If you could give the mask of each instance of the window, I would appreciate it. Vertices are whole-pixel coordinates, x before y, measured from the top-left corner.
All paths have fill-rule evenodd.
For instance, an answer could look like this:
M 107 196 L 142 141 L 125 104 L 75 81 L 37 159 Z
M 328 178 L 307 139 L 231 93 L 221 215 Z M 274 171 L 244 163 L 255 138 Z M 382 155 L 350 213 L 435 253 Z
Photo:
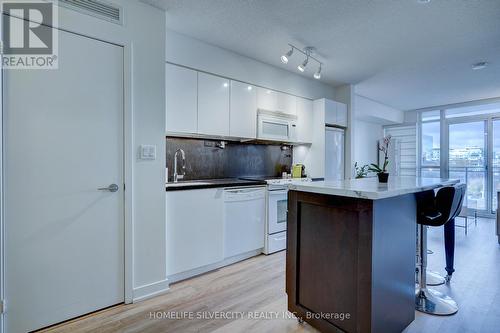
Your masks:
M 384 136 L 391 135 L 394 143 L 399 143 L 395 146 L 399 148 L 399 175 L 404 176 L 415 176 L 417 171 L 416 164 L 417 159 L 416 148 L 416 125 L 398 125 L 396 126 L 389 126 L 384 128 Z
M 440 122 L 430 122 L 428 123 L 422 123 L 422 139 L 421 143 L 422 151 L 421 166 L 431 166 L 440 167 Z
M 493 103 L 491 104 L 487 104 L 471 106 L 449 109 L 445 111 L 445 118 L 447 119 L 460 117 L 473 116 L 485 115 L 497 113 L 500 113 L 500 103 Z
M 421 151 L 420 162 L 421 168 L 420 173 L 421 177 L 430 178 L 440 178 L 440 162 L 441 158 L 440 149 L 440 115 L 441 111 L 437 110 L 431 111 L 423 112 L 421 116 L 422 121 L 420 143 Z

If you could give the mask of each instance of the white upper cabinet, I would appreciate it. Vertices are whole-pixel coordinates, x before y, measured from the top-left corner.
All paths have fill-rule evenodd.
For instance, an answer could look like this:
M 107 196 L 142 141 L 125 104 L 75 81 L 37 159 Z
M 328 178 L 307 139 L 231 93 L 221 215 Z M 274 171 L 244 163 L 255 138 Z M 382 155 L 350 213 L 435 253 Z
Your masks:
M 276 111 L 296 115 L 296 97 L 292 95 L 287 94 L 264 88 L 257 88 L 257 108 L 266 110 L 271 111 Z
M 203 73 L 198 73 L 198 133 L 201 134 L 221 136 L 229 136 L 229 118 L 229 107 L 230 85 L 229 80 L 216 76 Z
M 325 120 L 325 124 L 336 125 L 337 123 L 337 112 L 336 110 L 337 106 L 335 101 L 327 99 L 323 99 L 324 105 Z
M 259 87 L 257 89 L 257 108 L 260 109 L 271 111 L 276 111 L 277 107 L 277 92 L 275 91 Z
M 319 100 L 322 105 L 324 112 L 325 124 L 334 125 L 345 127 L 347 127 L 347 105 L 342 103 L 327 99 L 323 99 Z
M 230 104 L 230 136 L 242 138 L 256 138 L 257 96 L 256 87 L 248 84 L 236 81 L 231 81 Z
M 347 117 L 348 109 L 347 105 L 339 102 L 337 102 L 337 125 L 345 127 L 347 127 Z
M 279 92 L 276 93 L 277 97 L 277 106 L 276 111 L 283 112 L 289 114 L 295 115 L 297 114 L 296 109 L 296 98 L 295 96 Z
M 197 72 L 192 70 L 174 65 L 168 64 L 166 66 L 166 128 L 168 132 L 189 133 L 197 133 Z
M 301 143 L 312 143 L 313 137 L 313 102 L 307 99 L 296 97 L 297 123 L 297 141 Z

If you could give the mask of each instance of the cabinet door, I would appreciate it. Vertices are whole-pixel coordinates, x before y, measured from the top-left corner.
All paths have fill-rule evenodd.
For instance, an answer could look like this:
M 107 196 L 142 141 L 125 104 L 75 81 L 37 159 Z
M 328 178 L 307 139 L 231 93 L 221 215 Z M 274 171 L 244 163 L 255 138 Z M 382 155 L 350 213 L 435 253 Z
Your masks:
M 216 76 L 203 73 L 198 73 L 198 133 L 203 134 L 221 136 L 229 136 L 229 80 Z
M 324 99 L 324 103 L 325 121 L 326 124 L 336 125 L 337 123 L 337 102 L 328 99 Z
M 256 138 L 256 121 L 257 101 L 256 90 L 254 86 L 236 81 L 231 81 L 230 104 L 230 136 L 244 138 Z
M 167 276 L 173 275 L 218 262 L 223 260 L 224 234 L 223 207 L 222 189 L 202 189 L 196 190 L 166 191 L 167 217 Z
M 166 64 L 166 128 L 168 132 L 193 133 L 197 133 L 197 72 L 192 70 L 174 65 Z
M 289 114 L 296 115 L 296 98 L 295 96 L 279 92 L 276 93 L 277 97 L 277 106 L 276 110 L 282 112 Z
M 310 100 L 302 98 L 297 98 L 297 141 L 301 143 L 312 143 L 313 131 L 313 102 Z
M 346 104 L 341 103 L 337 102 L 337 125 L 345 127 L 347 127 L 347 115 L 348 109 Z
M 277 92 L 275 91 L 259 87 L 257 90 L 257 108 L 260 109 L 271 111 L 276 111 L 277 107 Z

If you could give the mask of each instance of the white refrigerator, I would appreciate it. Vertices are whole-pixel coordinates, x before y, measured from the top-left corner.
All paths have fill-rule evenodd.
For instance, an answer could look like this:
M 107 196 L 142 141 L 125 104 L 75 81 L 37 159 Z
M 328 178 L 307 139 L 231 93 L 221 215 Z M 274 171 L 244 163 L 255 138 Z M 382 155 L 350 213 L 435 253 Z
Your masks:
M 340 180 L 344 180 L 344 173 L 345 133 L 343 129 L 338 128 L 334 127 L 326 126 L 325 129 L 325 181 Z

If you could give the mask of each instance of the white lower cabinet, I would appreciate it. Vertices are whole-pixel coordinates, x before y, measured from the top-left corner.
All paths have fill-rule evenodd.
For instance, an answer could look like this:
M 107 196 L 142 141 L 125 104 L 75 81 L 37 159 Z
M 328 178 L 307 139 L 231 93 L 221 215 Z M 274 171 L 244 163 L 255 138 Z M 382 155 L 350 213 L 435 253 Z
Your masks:
M 224 256 L 223 188 L 215 189 L 199 189 L 175 191 L 167 191 L 166 195 L 167 217 L 167 275 L 169 276 L 185 272 L 222 261 Z
M 167 275 L 171 282 L 182 280 L 247 258 L 260 253 L 264 246 L 265 222 L 265 187 L 243 187 L 241 188 L 217 188 L 170 191 L 166 192 L 167 258 Z

